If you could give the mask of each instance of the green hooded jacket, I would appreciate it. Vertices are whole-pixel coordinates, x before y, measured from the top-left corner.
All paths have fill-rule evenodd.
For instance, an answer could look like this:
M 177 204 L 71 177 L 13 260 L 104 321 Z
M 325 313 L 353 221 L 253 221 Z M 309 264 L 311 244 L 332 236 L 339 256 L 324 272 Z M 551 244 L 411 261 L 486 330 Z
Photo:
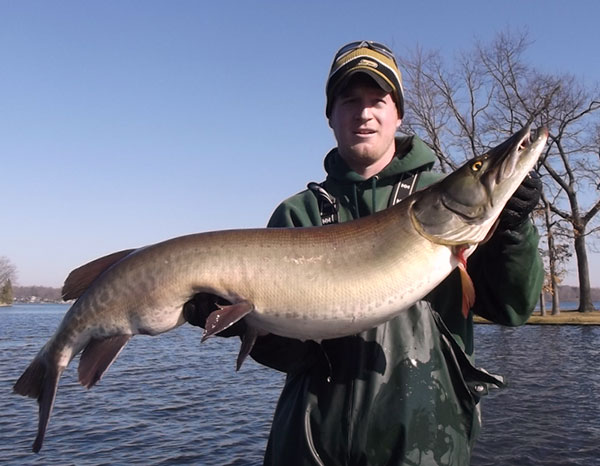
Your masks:
M 315 343 L 270 335 L 258 339 L 250 355 L 258 362 L 286 373 L 286 381 L 275 412 L 264 462 L 268 465 L 463 465 L 469 464 L 472 447 L 480 427 L 478 401 L 491 384 L 502 386 L 502 380 L 472 366 L 473 344 L 473 312 L 505 325 L 519 325 L 525 322 L 535 307 L 541 288 L 543 269 L 537 249 L 538 237 L 534 226 L 528 220 L 516 231 L 499 231 L 469 258 L 468 269 L 476 288 L 476 303 L 466 319 L 461 315 L 462 291 L 458 271 L 454 272 L 424 299 L 390 321 L 360 334 Z M 365 180 L 351 170 L 334 149 L 325 158 L 327 177 L 322 186 L 339 202 L 339 222 L 346 221 L 387 208 L 394 184 L 418 172 L 417 190 L 435 181 L 441 176 L 431 171 L 436 155 L 420 140 L 414 136 L 397 138 L 395 159 L 375 177 Z M 286 200 L 278 206 L 269 222 L 269 227 L 312 226 L 322 225 L 319 204 L 313 191 L 306 190 Z

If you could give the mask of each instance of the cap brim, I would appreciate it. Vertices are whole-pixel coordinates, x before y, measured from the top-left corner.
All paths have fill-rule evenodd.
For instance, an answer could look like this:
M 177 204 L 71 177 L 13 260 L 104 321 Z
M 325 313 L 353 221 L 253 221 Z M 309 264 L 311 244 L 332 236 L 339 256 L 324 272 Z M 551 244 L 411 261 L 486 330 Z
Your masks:
M 344 87 L 348 82 L 350 78 L 356 74 L 361 73 L 365 74 L 372 78 L 380 88 L 386 92 L 391 93 L 393 90 L 392 86 L 378 73 L 366 67 L 356 67 L 347 71 L 344 76 L 335 87 L 338 91 Z

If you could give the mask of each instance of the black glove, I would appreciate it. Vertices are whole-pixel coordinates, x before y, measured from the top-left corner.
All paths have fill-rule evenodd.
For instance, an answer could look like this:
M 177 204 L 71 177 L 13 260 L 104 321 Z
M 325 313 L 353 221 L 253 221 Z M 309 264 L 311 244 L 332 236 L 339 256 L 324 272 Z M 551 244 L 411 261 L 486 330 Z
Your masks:
M 531 171 L 508 201 L 500 216 L 498 229 L 509 230 L 514 229 L 522 224 L 526 220 L 537 205 L 541 196 L 542 182 L 537 172 Z
M 183 311 L 183 315 L 186 321 L 192 325 L 205 328 L 207 318 L 213 311 L 217 310 L 219 306 L 224 306 L 232 304 L 218 296 L 207 293 L 198 293 L 192 297 L 189 301 L 184 304 Z M 237 322 L 230 327 L 217 334 L 218 336 L 227 337 L 240 336 L 245 333 L 245 322 L 242 320 Z

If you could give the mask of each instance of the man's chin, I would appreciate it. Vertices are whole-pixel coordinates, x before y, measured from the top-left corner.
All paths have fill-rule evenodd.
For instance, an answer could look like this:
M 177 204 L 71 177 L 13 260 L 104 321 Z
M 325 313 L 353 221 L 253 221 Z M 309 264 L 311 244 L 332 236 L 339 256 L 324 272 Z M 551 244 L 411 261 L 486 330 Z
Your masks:
M 377 159 L 376 151 L 373 145 L 365 142 L 360 142 L 362 143 L 352 145 L 349 149 L 352 154 L 354 158 L 358 159 L 375 160 Z

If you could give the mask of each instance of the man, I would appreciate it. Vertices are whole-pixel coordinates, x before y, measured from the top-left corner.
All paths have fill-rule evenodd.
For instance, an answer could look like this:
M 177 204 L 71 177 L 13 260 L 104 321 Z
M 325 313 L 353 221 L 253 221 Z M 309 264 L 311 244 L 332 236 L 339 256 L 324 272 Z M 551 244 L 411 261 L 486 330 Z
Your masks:
M 541 289 L 542 267 L 537 250 L 538 236 L 528 218 L 539 197 L 539 180 L 529 178 L 503 213 L 501 224 L 491 240 L 472 255 L 468 265 L 476 290 L 476 303 L 466 319 L 461 313 L 462 293 L 459 275 L 455 272 L 425 298 L 389 322 L 360 334 L 316 343 L 269 335 L 258 339 L 250 355 L 258 362 L 287 373 L 285 385 L 275 412 L 265 458 L 267 465 L 417 465 L 467 465 L 479 427 L 478 402 L 490 384 L 502 385 L 500 380 L 472 366 L 473 342 L 472 312 L 506 325 L 522 325 L 533 310 Z M 404 115 L 404 99 L 400 73 L 392 52 L 381 44 L 363 41 L 345 45 L 335 56 L 326 87 L 327 100 L 326 113 L 338 144 L 324 159 L 328 178 L 278 205 L 268 227 L 296 227 L 348 221 L 386 208 L 412 192 L 433 182 L 440 176 L 430 171 L 436 157 L 418 137 L 394 137 Z M 203 327 L 207 314 L 214 310 L 215 297 L 201 295 L 187 305 L 184 314 L 189 322 Z M 243 322 L 223 332 L 225 337 L 242 332 Z

